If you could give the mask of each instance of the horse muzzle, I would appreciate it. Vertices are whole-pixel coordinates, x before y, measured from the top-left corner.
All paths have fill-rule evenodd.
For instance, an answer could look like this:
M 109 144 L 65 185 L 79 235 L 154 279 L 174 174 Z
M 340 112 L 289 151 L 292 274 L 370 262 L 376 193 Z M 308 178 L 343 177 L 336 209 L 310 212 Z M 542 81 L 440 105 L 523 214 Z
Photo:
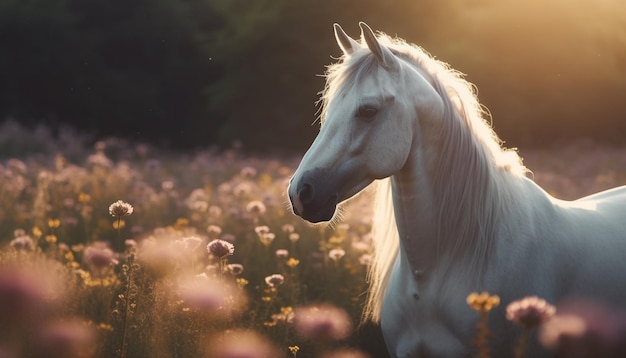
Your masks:
M 331 190 L 332 185 L 320 175 L 318 175 L 314 172 L 305 172 L 299 180 L 294 180 L 295 177 L 291 180 L 288 192 L 293 212 L 297 215 L 310 222 L 314 223 L 330 221 L 334 215 L 338 201 L 338 194 Z

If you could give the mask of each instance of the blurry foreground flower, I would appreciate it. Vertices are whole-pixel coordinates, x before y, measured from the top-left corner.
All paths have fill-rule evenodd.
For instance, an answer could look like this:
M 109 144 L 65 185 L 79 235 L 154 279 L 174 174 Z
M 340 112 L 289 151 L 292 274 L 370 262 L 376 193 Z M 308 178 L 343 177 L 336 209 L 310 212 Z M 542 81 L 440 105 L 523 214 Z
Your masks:
M 245 305 L 246 301 L 245 297 L 239 289 L 229 282 L 204 276 L 199 276 L 191 279 L 183 280 L 180 284 L 180 292 L 182 300 L 190 307 L 204 313 L 221 316 L 225 318 L 232 318 L 232 314 L 238 313 Z
M 40 330 L 36 344 L 36 351 L 35 356 L 39 357 L 56 358 L 84 358 L 93 357 L 95 353 L 96 339 L 94 329 L 83 322 L 76 320 L 53 322 L 44 325 Z
M 555 313 L 555 307 L 549 304 L 544 300 L 536 296 L 530 296 L 510 303 L 506 309 L 506 318 L 515 323 L 524 327 L 524 330 L 518 342 L 515 352 L 515 358 L 524 358 L 526 348 L 531 331 L 536 327 L 550 319 Z
M 344 348 L 342 349 L 336 350 L 328 352 L 320 356 L 322 357 L 319 358 L 369 358 L 369 355 L 361 351 L 353 349 L 348 348 Z
M 352 330 L 352 323 L 348 314 L 344 310 L 328 304 L 312 305 L 301 307 L 295 309 L 294 323 L 294 327 L 296 331 L 301 337 L 316 341 L 341 340 L 349 336 Z
M 133 213 L 133 209 L 132 205 L 121 200 L 119 200 L 109 206 L 109 212 L 113 217 L 120 218 L 122 217 L 131 215 Z
M 543 346 L 555 352 L 557 357 L 579 357 L 583 358 L 602 357 L 626 357 L 626 311 L 613 309 L 598 303 L 586 300 L 576 299 L 564 303 L 558 306 L 558 314 L 541 326 L 538 333 L 538 339 Z
M 281 358 L 285 355 L 278 349 L 267 339 L 263 336 L 255 332 L 247 330 L 232 330 L 215 336 L 208 342 L 205 358 Z

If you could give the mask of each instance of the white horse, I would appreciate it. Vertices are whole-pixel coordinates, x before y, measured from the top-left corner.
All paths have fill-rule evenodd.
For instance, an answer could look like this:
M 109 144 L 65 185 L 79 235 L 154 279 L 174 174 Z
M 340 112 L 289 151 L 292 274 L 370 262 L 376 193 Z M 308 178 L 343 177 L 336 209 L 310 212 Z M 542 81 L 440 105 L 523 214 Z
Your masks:
M 491 348 L 494 357 L 510 357 L 520 329 L 505 320 L 503 310 L 507 303 L 528 295 L 537 295 L 554 304 L 565 296 L 591 296 L 611 304 L 626 305 L 626 186 L 570 202 L 553 198 L 526 177 L 526 170 L 516 152 L 502 149 L 499 140 L 485 120 L 472 86 L 448 66 L 432 58 L 420 48 L 381 34 L 377 37 L 366 24 L 360 23 L 363 39 L 357 43 L 335 24 L 335 36 L 344 56 L 340 62 L 328 68 L 326 88 L 322 94 L 321 130 L 291 180 L 288 191 L 294 213 L 311 222 L 329 221 L 333 218 L 337 204 L 355 195 L 377 179 L 381 179 L 375 209 L 375 258 L 370 270 L 371 287 L 364 317 L 380 322 L 388 350 L 393 357 L 464 357 L 473 355 L 472 340 L 478 315 L 465 304 L 466 295 L 474 291 L 486 291 L 500 296 L 503 304 L 490 315 L 490 326 L 495 333 Z M 528 352 L 529 357 L 550 356 L 533 339 Z

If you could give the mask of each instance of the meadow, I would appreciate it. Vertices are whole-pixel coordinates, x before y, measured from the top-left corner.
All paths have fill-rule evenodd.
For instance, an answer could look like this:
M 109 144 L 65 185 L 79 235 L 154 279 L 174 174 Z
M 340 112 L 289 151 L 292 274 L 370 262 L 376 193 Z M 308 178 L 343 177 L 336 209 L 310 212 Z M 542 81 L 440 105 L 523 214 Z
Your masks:
M 300 158 L 289 156 L 269 158 L 246 156 L 237 148 L 221 151 L 210 149 L 184 153 L 164 152 L 153 146 L 111 138 L 92 144 L 85 136 L 63 129 L 54 134 L 43 126 L 30 131 L 10 122 L 0 127 L 0 357 L 370 357 L 357 336 L 360 313 L 367 289 L 366 272 L 371 255 L 371 200 L 366 191 L 342 207 L 340 215 L 331 226 L 311 226 L 291 214 L 285 194 L 288 181 Z M 548 149 L 520 148 L 520 152 L 536 181 L 553 195 L 570 199 L 626 183 L 626 148 L 607 147 L 587 142 L 579 142 Z

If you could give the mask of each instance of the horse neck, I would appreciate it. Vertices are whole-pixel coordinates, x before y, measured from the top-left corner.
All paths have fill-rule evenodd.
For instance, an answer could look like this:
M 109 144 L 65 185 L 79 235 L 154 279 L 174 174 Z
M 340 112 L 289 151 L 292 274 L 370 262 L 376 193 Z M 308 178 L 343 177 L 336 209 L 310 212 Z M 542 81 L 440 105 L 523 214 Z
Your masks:
M 462 261 L 466 263 L 464 270 L 473 277 L 479 277 L 488 263 L 494 244 L 500 216 L 510 195 L 506 188 L 507 174 L 497 166 L 486 147 L 463 122 L 464 118 L 446 118 L 448 126 L 440 137 L 446 139 L 431 148 L 420 150 L 414 148 L 405 168 L 392 177 L 392 187 L 394 208 L 401 244 L 407 259 L 414 270 L 427 270 L 442 264 L 449 268 Z M 426 161 L 420 153 L 434 154 L 434 160 Z M 450 107 L 446 116 L 457 116 L 457 112 Z

